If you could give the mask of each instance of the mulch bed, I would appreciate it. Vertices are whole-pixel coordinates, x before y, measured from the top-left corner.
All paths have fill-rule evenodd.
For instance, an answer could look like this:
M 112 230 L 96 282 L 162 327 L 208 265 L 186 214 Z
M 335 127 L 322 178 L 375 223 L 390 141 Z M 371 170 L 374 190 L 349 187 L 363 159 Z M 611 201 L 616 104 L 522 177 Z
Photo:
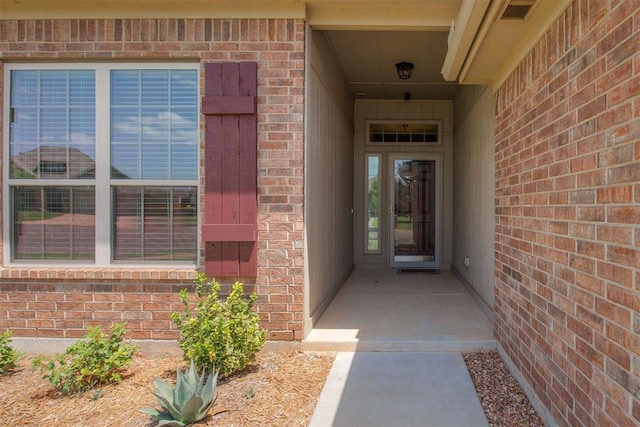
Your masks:
M 136 356 L 121 383 L 102 387 L 98 397 L 92 390 L 78 396 L 62 396 L 51 389 L 48 381 L 41 378 L 39 371 L 31 371 L 31 357 L 20 361 L 18 369 L 12 373 L 0 377 L 0 426 L 103 426 L 126 427 L 153 426 L 149 416 L 139 413 L 139 409 L 146 407 L 159 407 L 150 391 L 154 389 L 153 376 L 158 377 L 170 383 L 175 383 L 177 365 L 183 370 L 186 366 L 180 358 L 152 359 Z M 199 426 L 306 426 L 309 422 L 335 355 L 334 353 L 291 353 L 260 353 L 256 363 L 241 373 L 218 383 L 217 398 L 208 416 Z

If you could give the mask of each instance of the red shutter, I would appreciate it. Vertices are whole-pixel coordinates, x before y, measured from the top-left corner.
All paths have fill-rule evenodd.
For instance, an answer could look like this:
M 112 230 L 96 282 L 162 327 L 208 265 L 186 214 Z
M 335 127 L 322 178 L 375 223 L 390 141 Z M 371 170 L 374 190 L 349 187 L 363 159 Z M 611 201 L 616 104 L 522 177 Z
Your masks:
M 206 63 L 205 68 L 205 92 L 202 101 L 202 112 L 205 116 L 205 217 L 202 234 L 205 245 L 205 273 L 211 277 L 255 277 L 257 273 L 257 109 L 256 101 L 257 89 L 257 63 Z

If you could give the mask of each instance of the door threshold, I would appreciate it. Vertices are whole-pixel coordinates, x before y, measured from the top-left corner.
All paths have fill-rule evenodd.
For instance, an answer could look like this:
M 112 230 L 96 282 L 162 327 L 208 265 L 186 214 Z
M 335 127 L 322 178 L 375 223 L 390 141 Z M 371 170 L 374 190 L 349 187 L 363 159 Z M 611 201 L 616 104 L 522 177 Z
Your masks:
M 438 268 L 397 268 L 396 270 L 396 274 L 418 274 L 425 273 L 436 274 L 440 274 L 442 269 Z

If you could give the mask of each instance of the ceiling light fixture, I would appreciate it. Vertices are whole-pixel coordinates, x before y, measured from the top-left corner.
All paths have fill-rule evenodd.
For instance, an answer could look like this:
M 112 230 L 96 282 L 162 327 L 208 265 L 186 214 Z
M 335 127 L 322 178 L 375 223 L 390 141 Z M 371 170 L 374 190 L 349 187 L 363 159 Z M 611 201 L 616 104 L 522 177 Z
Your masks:
M 414 64 L 409 62 L 404 62 L 404 61 L 395 64 L 398 75 L 399 78 L 403 80 L 409 79 L 411 76 L 412 72 L 414 68 Z

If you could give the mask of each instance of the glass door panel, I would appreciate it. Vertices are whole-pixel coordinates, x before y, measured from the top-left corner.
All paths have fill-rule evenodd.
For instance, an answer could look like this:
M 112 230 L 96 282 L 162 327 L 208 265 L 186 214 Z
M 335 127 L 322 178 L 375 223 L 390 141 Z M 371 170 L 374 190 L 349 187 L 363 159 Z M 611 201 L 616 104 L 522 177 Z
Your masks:
M 380 161 L 380 154 L 367 154 L 367 162 L 366 166 L 367 172 L 367 179 L 366 198 L 367 212 L 365 234 L 366 238 L 365 247 L 365 253 L 380 253 L 381 249 L 380 244 L 380 199 L 379 195 Z
M 437 256 L 436 249 L 437 245 L 436 202 L 436 160 L 425 159 L 397 158 L 392 160 L 393 172 L 391 219 L 391 230 L 393 244 L 392 251 L 392 265 L 398 266 L 405 265 L 413 267 L 436 267 Z

